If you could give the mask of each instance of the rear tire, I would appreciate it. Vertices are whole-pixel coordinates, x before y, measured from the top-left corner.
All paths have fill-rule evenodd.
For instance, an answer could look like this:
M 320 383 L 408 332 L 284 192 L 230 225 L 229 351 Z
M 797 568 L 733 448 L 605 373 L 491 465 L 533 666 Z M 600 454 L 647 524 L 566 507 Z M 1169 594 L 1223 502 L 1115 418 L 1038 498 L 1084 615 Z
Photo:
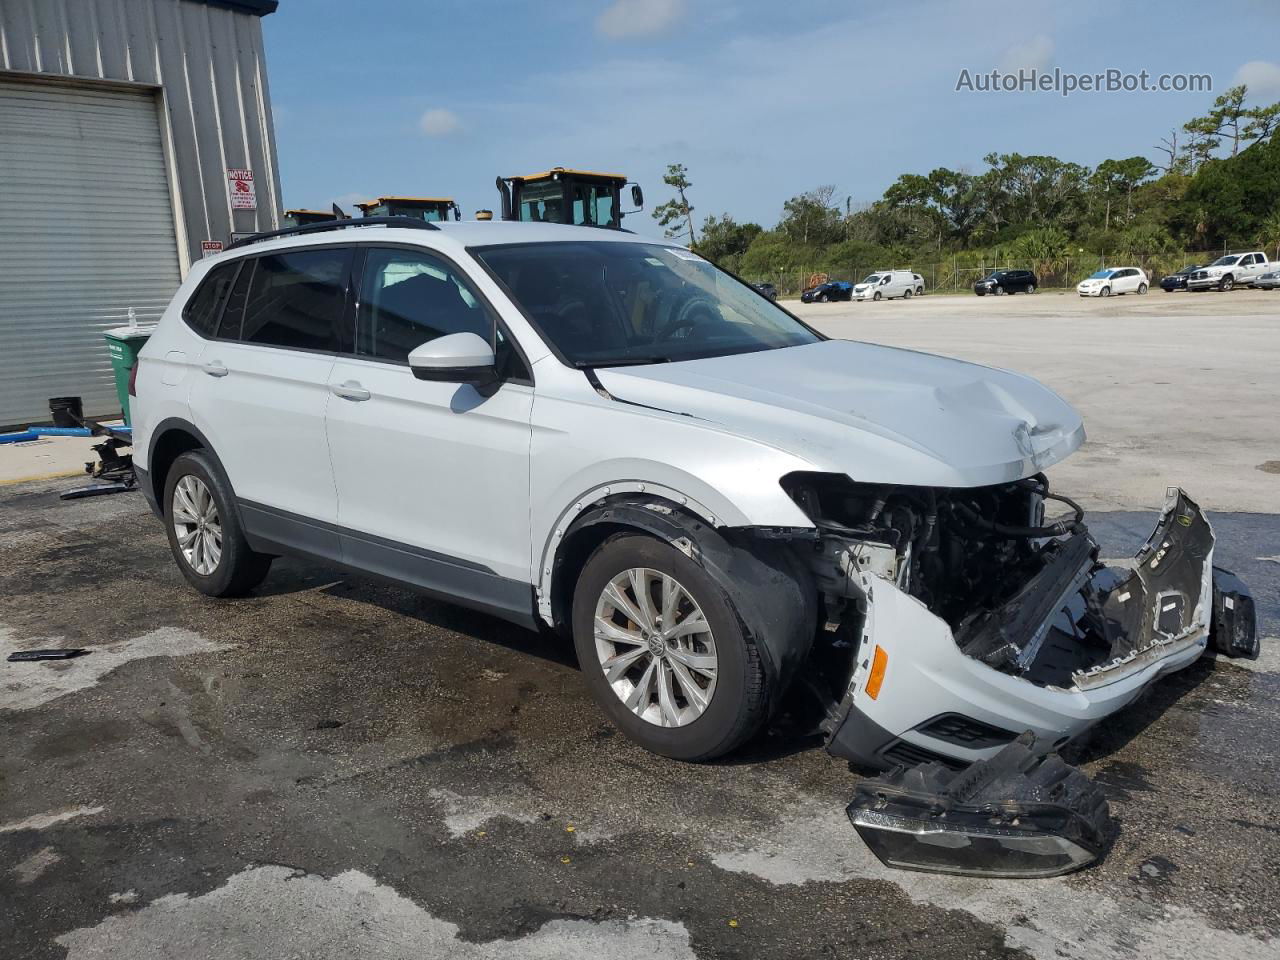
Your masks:
M 914 292 L 910 287 L 904 291 L 903 295 L 903 299 L 909 299 L 913 296 Z
M 1029 284 L 1026 289 L 1026 294 L 1034 294 L 1036 291 L 1036 286 L 1033 284 Z
M 196 590 L 210 597 L 228 597 L 244 595 L 261 583 L 267 574 L 273 557 L 252 551 L 245 537 L 231 487 L 213 457 L 203 449 L 181 454 L 170 468 L 165 480 L 163 507 L 168 540 L 179 570 Z
M 700 565 L 666 543 L 648 535 L 626 532 L 610 536 L 589 557 L 577 581 L 572 606 L 573 636 L 579 662 L 588 689 L 614 725 L 643 748 L 666 757 L 688 761 L 710 760 L 732 751 L 757 733 L 767 718 L 770 692 L 759 649 L 744 631 L 727 595 Z M 681 648 L 693 635 L 663 641 L 661 630 L 674 626 L 660 623 L 665 576 L 688 597 L 669 616 L 678 623 L 695 622 L 699 610 L 708 629 L 697 634 L 697 647 Z M 630 575 L 637 572 L 650 606 L 635 613 L 658 620 L 651 632 L 609 602 L 610 591 L 621 590 L 625 601 L 634 607 L 639 594 Z M 713 678 L 686 665 L 686 661 L 670 654 L 673 649 L 713 669 Z M 605 663 L 611 659 L 626 671 L 607 677 Z M 687 695 L 689 678 L 710 684 Z M 638 639 L 615 643 L 609 638 L 618 634 L 633 635 Z M 701 708 L 696 701 L 709 688 L 709 698 Z M 660 687 L 665 677 L 669 692 L 666 699 Z M 630 659 L 617 662 L 617 655 L 630 652 Z M 668 725 L 669 718 L 679 714 L 679 724 Z M 630 706 L 623 697 L 636 698 Z M 655 656 L 655 647 L 666 652 Z

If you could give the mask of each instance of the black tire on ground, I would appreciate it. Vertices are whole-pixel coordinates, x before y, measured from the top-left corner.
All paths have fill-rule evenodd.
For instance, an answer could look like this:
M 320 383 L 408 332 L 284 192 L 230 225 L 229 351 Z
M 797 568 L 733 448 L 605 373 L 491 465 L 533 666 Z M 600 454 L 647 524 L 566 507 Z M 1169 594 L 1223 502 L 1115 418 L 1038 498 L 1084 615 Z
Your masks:
M 589 557 L 577 581 L 572 606 L 573 635 L 579 663 L 588 689 L 613 724 L 637 744 L 654 753 L 683 761 L 706 761 L 731 752 L 756 734 L 767 719 L 770 692 L 759 649 L 744 632 L 728 597 L 700 565 L 666 543 L 648 535 L 625 532 L 608 537 Z M 715 689 L 703 715 L 680 727 L 660 727 L 634 714 L 615 693 L 602 670 L 595 645 L 595 608 L 601 594 L 616 575 L 631 568 L 651 568 L 673 576 L 693 597 L 710 625 L 718 661 Z
M 1148 292 L 1148 288 L 1147 284 L 1143 283 L 1139 285 L 1137 291 L 1138 295 L 1144 295 Z
M 1001 285 L 997 285 L 994 289 L 995 295 L 1000 296 L 1006 295 L 1006 290 Z
M 907 288 L 903 294 L 903 299 L 910 299 L 913 295 L 914 291 L 910 288 Z
M 924 294 L 924 290 L 923 286 L 917 286 L 914 293 L 918 296 L 922 296 Z
M 1104 286 L 1100 292 L 1100 296 L 1105 297 L 1110 297 L 1112 292 L 1110 286 Z
M 829 298 L 827 293 L 821 293 L 815 298 L 817 302 L 826 303 Z
M 204 450 L 195 450 L 180 455 L 171 466 L 165 479 L 163 507 L 167 535 L 177 566 L 189 583 L 198 591 L 210 597 L 230 597 L 244 595 L 260 584 L 267 574 L 273 558 L 253 551 L 246 540 L 231 487 L 213 457 Z M 216 508 L 221 530 L 221 556 L 215 568 L 208 574 L 198 574 L 185 556 L 179 544 L 174 519 L 174 492 L 180 480 L 191 474 L 201 481 L 210 493 Z
M 1220 291 L 1227 292 L 1234 288 L 1234 278 L 1230 275 L 1228 275 L 1223 277 L 1219 283 L 1218 288 Z
M 873 301 L 878 301 L 882 299 L 882 293 L 879 291 L 875 291 L 873 297 Z
M 1026 289 L 1026 294 L 1035 294 L 1037 287 L 1033 284 L 1029 284 Z

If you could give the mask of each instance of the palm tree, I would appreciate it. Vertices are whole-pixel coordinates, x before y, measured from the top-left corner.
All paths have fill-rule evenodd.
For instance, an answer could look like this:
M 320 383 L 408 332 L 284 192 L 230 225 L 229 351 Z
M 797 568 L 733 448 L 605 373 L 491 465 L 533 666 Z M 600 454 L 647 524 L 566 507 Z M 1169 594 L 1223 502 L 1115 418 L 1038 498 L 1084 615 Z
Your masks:
M 1280 261 L 1280 208 L 1266 218 L 1261 225 L 1255 239 L 1264 249 L 1275 248 L 1275 256 L 1271 259 Z

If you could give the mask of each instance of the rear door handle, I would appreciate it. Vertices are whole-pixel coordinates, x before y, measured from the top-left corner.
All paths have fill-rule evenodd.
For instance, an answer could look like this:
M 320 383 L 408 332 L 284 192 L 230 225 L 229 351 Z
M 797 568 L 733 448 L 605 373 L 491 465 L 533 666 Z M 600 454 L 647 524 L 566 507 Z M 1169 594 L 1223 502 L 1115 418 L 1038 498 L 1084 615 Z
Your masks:
M 203 365 L 203 369 L 206 374 L 215 377 L 223 377 L 229 374 L 229 369 L 219 361 L 209 361 Z
M 353 401 L 365 401 L 371 398 L 371 392 L 355 381 L 348 381 L 341 384 L 331 384 L 330 389 L 333 394 L 341 398 Z

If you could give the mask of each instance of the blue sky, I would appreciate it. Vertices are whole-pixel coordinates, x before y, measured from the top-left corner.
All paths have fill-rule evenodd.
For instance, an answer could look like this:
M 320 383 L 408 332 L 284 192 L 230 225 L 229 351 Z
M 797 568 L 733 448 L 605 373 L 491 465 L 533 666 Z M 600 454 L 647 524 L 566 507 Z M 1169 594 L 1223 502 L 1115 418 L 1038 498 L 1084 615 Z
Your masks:
M 1093 166 L 1102 159 L 1143 154 L 1158 160 L 1155 144 L 1233 83 L 1247 78 L 1261 103 L 1280 101 L 1280 5 L 1271 0 L 1232 0 L 1226 27 L 1214 7 L 1182 0 L 1132 5 L 1086 0 L 1066 4 L 1037 0 L 905 0 L 872 6 L 832 0 L 562 0 L 525 3 L 474 0 L 281 0 L 278 12 L 263 19 L 285 204 L 320 208 L 381 194 L 454 195 L 466 215 L 498 203 L 493 178 L 560 165 L 623 172 L 643 184 L 649 209 L 670 195 L 660 179 L 667 163 L 681 161 L 689 167 L 697 218 L 724 211 L 771 226 L 788 197 L 828 182 L 856 203 L 875 200 L 898 174 L 946 166 L 980 173 L 987 152 L 1047 153 Z M 1106 70 L 1212 74 L 1215 93 L 1014 93 L 955 92 L 959 72 L 1019 66 L 1088 73 Z

